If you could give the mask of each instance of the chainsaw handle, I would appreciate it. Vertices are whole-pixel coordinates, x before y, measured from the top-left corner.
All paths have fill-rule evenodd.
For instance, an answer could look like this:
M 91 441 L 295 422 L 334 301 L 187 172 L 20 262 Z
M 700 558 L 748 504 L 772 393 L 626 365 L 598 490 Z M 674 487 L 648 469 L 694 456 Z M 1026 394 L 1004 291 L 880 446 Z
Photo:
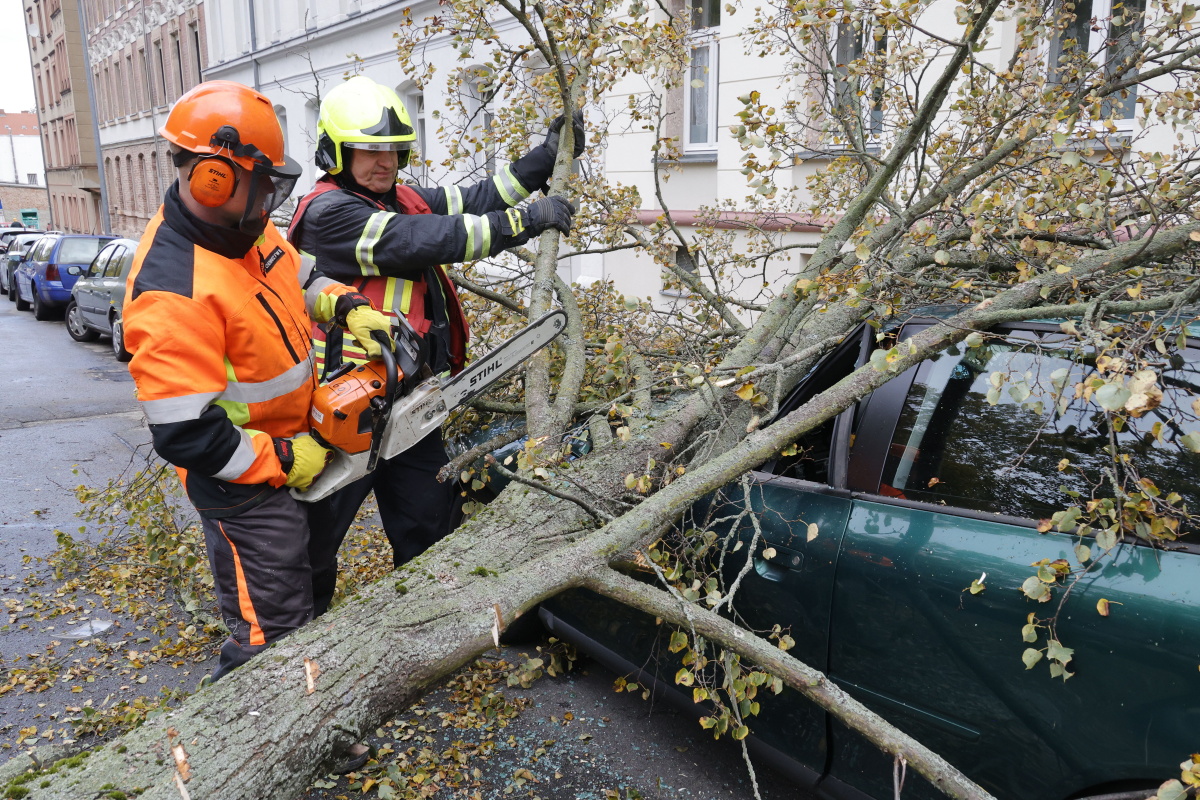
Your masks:
M 381 345 L 381 358 L 384 364 L 386 379 L 386 391 L 385 396 L 390 403 L 395 394 L 399 381 L 399 377 L 393 339 L 381 330 L 374 330 L 371 334 L 372 338 Z

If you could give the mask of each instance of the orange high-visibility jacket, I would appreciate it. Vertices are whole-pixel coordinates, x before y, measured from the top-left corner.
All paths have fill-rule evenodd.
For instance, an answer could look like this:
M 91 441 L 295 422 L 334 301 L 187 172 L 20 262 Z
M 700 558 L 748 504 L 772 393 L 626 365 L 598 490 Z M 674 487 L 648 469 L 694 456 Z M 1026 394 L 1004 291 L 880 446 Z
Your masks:
M 314 272 L 311 260 L 301 257 L 272 224 L 259 239 L 202 222 L 186 211 L 174 185 L 141 239 L 127 283 L 123 319 L 126 344 L 133 357 L 129 367 L 159 455 L 180 469 L 190 498 L 202 515 L 217 518 L 239 513 L 259 503 L 287 480 L 272 440 L 306 432 L 312 392 L 317 386 L 310 341 L 311 319 L 332 319 L 337 296 L 353 290 Z

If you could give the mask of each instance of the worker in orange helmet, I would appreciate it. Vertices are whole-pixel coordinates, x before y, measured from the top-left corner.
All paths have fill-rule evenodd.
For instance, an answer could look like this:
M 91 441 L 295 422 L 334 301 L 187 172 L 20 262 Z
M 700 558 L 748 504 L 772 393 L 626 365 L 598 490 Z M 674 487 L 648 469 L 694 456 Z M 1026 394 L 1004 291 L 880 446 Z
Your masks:
M 389 332 L 389 322 L 360 292 L 323 276 L 287 242 L 268 217 L 290 195 L 301 169 L 284 153 L 282 130 L 269 99 L 250 88 L 224 80 L 199 85 L 178 99 L 160 133 L 169 142 L 178 177 L 142 237 L 126 287 L 124 329 L 139 400 L 159 456 L 179 468 L 188 496 L 201 517 L 220 610 L 231 631 L 212 677 L 216 681 L 273 642 L 307 623 L 314 616 L 306 513 L 288 489 L 306 489 L 325 466 L 329 452 L 309 435 L 308 411 L 318 383 L 310 337 L 313 321 L 332 322 L 349 331 L 363 349 L 378 356 L 380 345 L 371 335 Z

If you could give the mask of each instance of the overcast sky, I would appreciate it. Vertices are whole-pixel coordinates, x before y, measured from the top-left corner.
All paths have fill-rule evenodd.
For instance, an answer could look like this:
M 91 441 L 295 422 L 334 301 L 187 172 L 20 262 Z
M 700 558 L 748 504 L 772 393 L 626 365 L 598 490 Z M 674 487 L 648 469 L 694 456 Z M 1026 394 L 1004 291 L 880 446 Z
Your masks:
M 10 112 L 34 110 L 35 102 L 28 46 L 25 30 L 22 0 L 0 0 L 0 109 Z

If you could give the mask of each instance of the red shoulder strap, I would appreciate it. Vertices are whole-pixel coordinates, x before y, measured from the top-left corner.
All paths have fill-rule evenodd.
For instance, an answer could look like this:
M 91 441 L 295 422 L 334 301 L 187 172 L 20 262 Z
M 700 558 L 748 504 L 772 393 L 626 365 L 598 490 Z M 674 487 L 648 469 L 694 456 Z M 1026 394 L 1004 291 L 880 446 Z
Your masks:
M 422 197 L 413 189 L 405 185 L 397 183 L 395 187 L 397 201 L 401 208 L 405 214 L 431 214 L 432 210 Z

